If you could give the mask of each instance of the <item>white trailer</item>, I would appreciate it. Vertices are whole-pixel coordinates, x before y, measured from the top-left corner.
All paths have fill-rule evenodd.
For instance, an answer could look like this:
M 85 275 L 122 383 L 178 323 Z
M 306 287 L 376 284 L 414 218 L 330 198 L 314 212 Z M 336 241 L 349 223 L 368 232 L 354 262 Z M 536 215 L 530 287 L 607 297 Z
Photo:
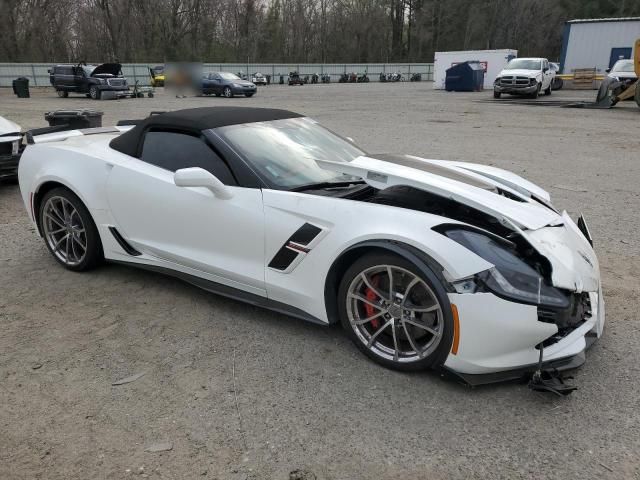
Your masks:
M 435 52 L 434 69 L 434 89 L 445 89 L 446 70 L 456 64 L 468 61 L 479 61 L 484 67 L 485 74 L 484 79 L 484 89 L 492 89 L 493 83 L 498 74 L 511 59 L 517 57 L 517 50 L 507 49 L 501 50 L 483 50 L 440 52 Z

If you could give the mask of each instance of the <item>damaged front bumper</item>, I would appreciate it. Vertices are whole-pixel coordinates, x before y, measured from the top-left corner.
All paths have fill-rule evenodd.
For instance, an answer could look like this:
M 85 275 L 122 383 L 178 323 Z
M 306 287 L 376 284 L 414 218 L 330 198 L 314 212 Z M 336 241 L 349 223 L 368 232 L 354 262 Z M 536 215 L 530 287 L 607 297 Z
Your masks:
M 459 318 L 459 344 L 456 354 L 451 353 L 444 364 L 445 368 L 467 383 L 474 385 L 516 379 L 529 376 L 541 368 L 561 371 L 578 367 L 584 362 L 586 349 L 603 334 L 605 318 L 605 308 L 598 262 L 591 245 L 591 237 L 583 217 L 577 226 L 564 211 L 561 224 L 523 233 L 532 246 L 551 263 L 553 286 L 563 291 L 569 301 L 568 306 L 554 307 L 522 303 L 498 296 L 491 292 L 481 291 L 473 293 L 453 292 L 449 294 L 449 301 L 456 306 Z

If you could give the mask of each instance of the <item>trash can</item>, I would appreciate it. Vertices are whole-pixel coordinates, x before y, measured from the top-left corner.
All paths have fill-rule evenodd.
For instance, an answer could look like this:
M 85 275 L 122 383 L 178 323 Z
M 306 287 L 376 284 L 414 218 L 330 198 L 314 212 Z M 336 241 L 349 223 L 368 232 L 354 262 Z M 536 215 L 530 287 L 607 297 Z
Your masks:
M 481 63 L 476 61 L 468 61 L 453 66 L 446 70 L 445 87 L 445 91 L 456 91 L 460 92 L 469 91 L 479 91 L 483 90 L 484 80 L 484 70 Z
M 77 110 L 58 110 L 45 113 L 44 117 L 50 126 L 57 126 L 66 125 L 70 130 L 101 127 L 102 125 L 102 120 L 103 112 L 89 109 L 79 109 Z
M 16 94 L 18 98 L 30 98 L 29 87 L 29 79 L 25 77 L 20 77 L 12 81 L 12 85 L 14 94 Z

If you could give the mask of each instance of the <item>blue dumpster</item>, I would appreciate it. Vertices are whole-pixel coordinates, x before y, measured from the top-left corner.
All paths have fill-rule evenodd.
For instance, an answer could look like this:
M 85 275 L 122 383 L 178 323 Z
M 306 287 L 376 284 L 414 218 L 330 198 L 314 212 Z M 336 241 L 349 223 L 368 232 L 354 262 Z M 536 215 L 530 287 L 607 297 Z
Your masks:
M 480 62 L 474 61 L 468 61 L 453 66 L 446 70 L 445 87 L 446 91 L 479 91 L 483 90 L 484 80 L 484 71 Z

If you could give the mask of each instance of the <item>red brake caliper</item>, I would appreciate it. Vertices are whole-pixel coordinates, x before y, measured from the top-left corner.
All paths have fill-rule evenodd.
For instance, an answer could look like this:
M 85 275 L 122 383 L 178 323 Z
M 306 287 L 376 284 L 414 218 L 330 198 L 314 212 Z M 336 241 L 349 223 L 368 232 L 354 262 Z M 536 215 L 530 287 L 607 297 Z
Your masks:
M 369 301 L 374 302 L 378 297 L 374 291 L 370 288 L 366 286 L 365 292 L 365 296 Z M 377 313 L 377 310 L 372 306 L 364 303 L 364 306 L 367 317 L 371 317 Z M 380 326 L 379 317 L 374 319 L 370 322 L 373 328 L 376 329 Z M 370 279 L 372 286 L 377 287 L 378 285 L 378 276 L 375 276 Z

